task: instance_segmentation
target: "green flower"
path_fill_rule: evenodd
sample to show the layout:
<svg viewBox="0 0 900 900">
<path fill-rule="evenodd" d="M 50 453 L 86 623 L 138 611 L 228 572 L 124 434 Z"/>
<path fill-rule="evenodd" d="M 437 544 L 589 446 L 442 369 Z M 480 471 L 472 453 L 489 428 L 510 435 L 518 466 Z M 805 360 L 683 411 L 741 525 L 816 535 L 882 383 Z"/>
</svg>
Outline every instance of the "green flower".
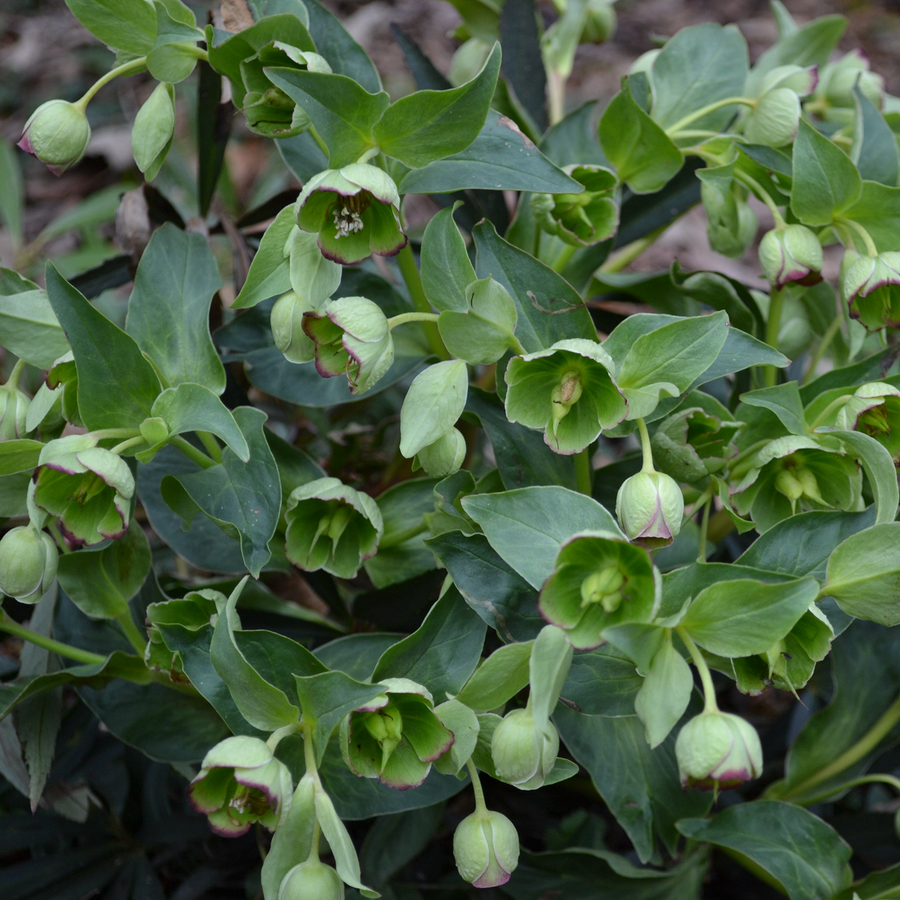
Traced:
<svg viewBox="0 0 900 900">
<path fill-rule="evenodd" d="M 817 80 L 815 67 L 805 68 L 795 65 L 778 66 L 768 73 L 763 83 L 763 90 L 755 105 L 747 113 L 744 119 L 744 135 L 749 142 L 776 147 L 782 147 L 792 142 L 796 136 L 801 113 L 800 98 L 809 95 L 815 87 Z"/>
<path fill-rule="evenodd" d="M 81 159 L 90 143 L 91 129 L 83 108 L 79 105 L 57 99 L 44 102 L 28 119 L 18 145 L 22 150 L 35 156 L 47 165 L 51 172 L 58 176 Z"/>
<path fill-rule="evenodd" d="M 355 163 L 338 170 L 327 170 L 311 178 L 304 187 L 296 202 L 295 208 L 298 226 L 305 231 L 318 234 L 319 247 L 326 258 L 347 265 L 359 262 L 374 253 L 384 256 L 396 255 L 406 244 L 408 239 L 399 229 L 399 210 L 400 200 L 396 185 L 386 173 L 372 165 Z"/>
<path fill-rule="evenodd" d="M 454 834 L 453 845 L 454 856 L 459 874 L 467 882 L 478 888 L 496 887 L 506 883 L 517 866 L 519 855 L 518 835 L 514 825 L 506 816 L 494 811 L 485 810 L 474 812 L 461 821 Z"/>
<path fill-rule="evenodd" d="M 69 539 L 76 543 L 90 545 L 96 544 L 107 538 L 115 539 L 123 536 L 128 529 L 135 486 L 134 478 L 127 464 L 111 451 L 98 447 L 96 438 L 89 434 L 68 436 L 47 443 L 41 452 L 35 480 L 35 504 L 59 519 L 60 527 Z"/>
<path fill-rule="evenodd" d="M 623 420 L 627 412 L 627 403 L 614 383 L 611 374 L 615 365 L 606 351 L 597 343 L 584 339 L 571 339 L 558 342 L 548 349 L 512 358 L 504 375 L 508 386 L 506 398 L 506 413 L 509 420 L 544 432 L 544 440 L 555 452 L 570 455 L 581 451 L 597 438 L 604 428 L 611 428 Z"/>
<path fill-rule="evenodd" d="M 277 900 L 342 900 L 345 896 L 344 883 L 333 868 L 322 863 L 317 859 L 310 859 L 290 869 L 281 882 Z"/>
<path fill-rule="evenodd" d="M 497 726 L 493 733 L 491 741 L 491 755 L 498 778 L 523 790 L 533 790 L 541 787 L 555 765 L 559 747 L 559 736 L 555 727 L 549 720 L 543 729 L 537 727 L 529 708 L 521 708 L 510 711 Z"/>
<path fill-rule="evenodd" d="M 692 407 L 674 414 L 663 421 L 654 433 L 651 443 L 655 465 L 662 471 L 679 482 L 692 483 L 702 483 L 711 475 L 721 470 L 731 458 L 737 455 L 739 449 L 731 441 L 743 423 L 725 420 L 698 407 Z"/>
<path fill-rule="evenodd" d="M 547 233 L 557 235 L 565 242 L 577 246 L 592 245 L 606 239 L 616 232 L 619 220 L 619 211 L 614 192 L 618 182 L 614 173 L 608 169 L 593 165 L 570 165 L 563 170 L 572 178 L 584 186 L 582 193 L 533 194 L 531 202 L 537 223 Z"/>
<path fill-rule="evenodd" d="M 705 181 L 701 181 L 701 197 L 707 216 L 707 235 L 711 248 L 728 257 L 735 258 L 743 254 L 755 238 L 758 228 L 758 221 L 756 215 L 746 202 L 745 189 L 736 182 L 732 183 L 731 188 L 723 192 L 717 187 Z"/>
<path fill-rule="evenodd" d="M 811 109 L 828 121 L 843 125 L 852 125 L 855 114 L 855 87 L 879 109 L 883 106 L 885 83 L 882 76 L 870 71 L 870 61 L 861 50 L 855 49 L 836 61 L 823 66 L 820 71 Z"/>
<path fill-rule="evenodd" d="M 890 251 L 874 256 L 861 256 L 849 248 L 845 253 L 841 266 L 841 292 L 843 300 L 848 304 L 851 317 L 857 319 L 870 331 L 880 330 L 883 326 L 900 327 L 900 252 Z"/>
<path fill-rule="evenodd" d="M 345 718 L 341 727 L 341 749 L 345 761 L 354 773 L 361 777 L 376 778 L 390 787 L 402 790 L 418 786 L 425 780 L 433 763 L 453 745 L 454 737 L 434 712 L 432 696 L 426 688 L 405 678 L 390 678 L 382 681 L 383 693 Z"/>
<path fill-rule="evenodd" d="M 383 532 L 383 518 L 373 498 L 343 484 L 337 478 L 325 477 L 310 482 L 293 490 L 288 499 L 285 513 L 286 525 L 286 539 L 285 552 L 288 559 L 300 568 L 309 571 L 321 569 L 342 578 L 353 578 L 364 560 L 374 555 Z"/>
<path fill-rule="evenodd" d="M 290 363 L 298 363 L 307 362 L 315 358 L 316 344 L 303 330 L 303 317 L 306 312 L 316 312 L 316 307 L 306 301 L 293 291 L 289 291 L 279 297 L 271 310 L 270 325 L 276 346 Z"/>
<path fill-rule="evenodd" d="M 58 551 L 50 536 L 30 525 L 12 527 L 0 541 L 0 592 L 22 602 L 36 603 L 49 588 L 56 576 L 58 561 Z"/>
<path fill-rule="evenodd" d="M 235 736 L 224 740 L 211 749 L 203 760 L 200 772 L 189 785 L 189 797 L 195 808 L 208 816 L 211 826 L 217 833 L 231 837 L 246 833 L 254 822 L 259 822 L 273 832 L 289 809 L 293 788 L 290 772 L 284 764 L 275 758 L 271 749 L 261 739 L 247 736 Z"/>
<path fill-rule="evenodd" d="M 625 480 L 618 491 L 616 503 L 616 513 L 620 526 L 631 541 L 652 549 L 663 547 L 671 543 L 680 531 L 684 512 L 683 493 L 674 479 L 664 473 L 653 471 L 642 471 Z"/>
<path fill-rule="evenodd" d="M 886 447 L 891 454 L 895 465 L 900 467 L 900 389 L 886 383 L 874 382 L 859 386 L 845 404 L 838 412 L 833 425 L 840 430 L 857 430 L 874 438 Z"/>
<path fill-rule="evenodd" d="M 822 279 L 820 272 L 824 261 L 821 243 L 814 232 L 802 225 L 793 224 L 767 231 L 760 243 L 759 257 L 763 270 L 773 287 L 780 289 L 790 282 L 796 282 L 806 287 L 819 283 Z"/>
<path fill-rule="evenodd" d="M 632 622 L 649 622 L 653 617 L 661 599 L 661 583 L 647 551 L 607 532 L 583 532 L 564 543 L 558 555 L 553 572 L 544 584 L 538 599 L 538 609 L 547 621 L 563 629 L 569 642 L 578 650 L 597 648 L 604 642 L 602 631 L 609 626 Z"/>
<path fill-rule="evenodd" d="M 303 330 L 315 344 L 316 368 L 323 377 L 346 375 L 352 394 L 361 394 L 375 385 L 388 371 L 394 359 L 393 342 L 387 319 L 378 305 L 363 297 L 345 297 L 325 302 L 320 313 L 310 311 L 303 314 Z"/>
<path fill-rule="evenodd" d="M 745 781 L 759 777 L 762 770 L 762 752 L 759 738 L 754 728 L 740 716 L 717 711 L 705 712 L 691 719 L 680 731 L 676 741 L 675 752 L 682 785 L 706 790 L 734 788 Z"/>
</svg>

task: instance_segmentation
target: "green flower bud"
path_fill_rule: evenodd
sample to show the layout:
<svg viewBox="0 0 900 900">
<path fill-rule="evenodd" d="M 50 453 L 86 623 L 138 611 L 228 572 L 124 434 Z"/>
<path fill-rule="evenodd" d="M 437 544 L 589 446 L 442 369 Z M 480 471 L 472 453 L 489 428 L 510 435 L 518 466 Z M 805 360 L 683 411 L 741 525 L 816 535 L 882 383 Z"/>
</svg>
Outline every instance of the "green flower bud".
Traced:
<svg viewBox="0 0 900 900">
<path fill-rule="evenodd" d="M 235 736 L 224 740 L 211 749 L 203 760 L 200 772 L 189 785 L 189 798 L 196 809 L 208 816 L 213 831 L 226 836 L 237 836 L 248 831 L 252 823 L 258 821 L 273 832 L 290 807 L 293 786 L 290 772 L 284 764 L 275 758 L 271 749 L 261 739 L 247 736 Z"/>
<path fill-rule="evenodd" d="M 334 869 L 322 863 L 317 859 L 310 859 L 289 870 L 282 880 L 278 895 L 278 900 L 343 900 L 345 895 L 344 884 Z"/>
<path fill-rule="evenodd" d="M 849 306 L 850 316 L 857 319 L 870 331 L 880 330 L 883 326 L 900 327 L 900 252 L 888 251 L 875 256 L 861 256 L 854 251 L 847 249 L 842 260 L 840 281 L 842 298 Z"/>
<path fill-rule="evenodd" d="M 467 449 L 464 437 L 458 429 L 453 427 L 436 441 L 419 450 L 414 459 L 413 471 L 420 467 L 430 476 L 437 478 L 444 478 L 454 474 L 460 469 L 465 458 Z"/>
<path fill-rule="evenodd" d="M 6 441 L 25 437 L 27 433 L 26 421 L 28 409 L 31 402 L 30 398 L 17 388 L 6 385 L 0 387 L 0 441 Z"/>
<path fill-rule="evenodd" d="M 564 171 L 585 187 L 581 193 L 534 194 L 531 201 L 533 213 L 537 222 L 544 231 L 558 236 L 566 243 L 577 246 L 592 245 L 609 237 L 616 231 L 619 221 L 619 209 L 614 197 L 617 179 L 614 173 L 608 169 L 593 165 L 569 165 Z"/>
<path fill-rule="evenodd" d="M 159 83 L 137 114 L 132 130 L 131 140 L 133 156 L 138 167 L 148 182 L 153 180 L 159 171 L 172 144 L 176 119 L 175 110 L 174 89 L 172 85 L 167 83 Z"/>
<path fill-rule="evenodd" d="M 478 888 L 496 887 L 506 883 L 517 866 L 519 854 L 518 834 L 512 822 L 502 814 L 492 811 L 476 812 L 461 821 L 454 834 L 453 845 L 454 856 L 460 876 L 467 882 Z"/>
<path fill-rule="evenodd" d="M 506 715 L 494 731 L 491 742 L 491 754 L 497 777 L 524 790 L 533 790 L 541 787 L 555 764 L 559 748 L 559 737 L 555 726 L 549 721 L 544 729 L 538 729 L 529 709 L 514 709 Z"/>
<path fill-rule="evenodd" d="M 51 172 L 58 176 L 81 159 L 90 143 L 91 129 L 83 108 L 77 104 L 56 99 L 44 103 L 29 117 L 18 146 L 26 152 L 35 156 L 47 165 Z"/>
<path fill-rule="evenodd" d="M 364 561 L 376 553 L 383 530 L 383 518 L 373 498 L 344 485 L 337 478 L 320 478 L 294 489 L 288 498 L 285 511 L 286 529 L 285 553 L 288 559 L 300 568 L 309 571 L 322 569 L 341 578 L 353 578 Z"/>
<path fill-rule="evenodd" d="M 853 90 L 857 85 L 861 93 L 869 99 L 878 109 L 882 106 L 885 85 L 883 77 L 870 71 L 868 57 L 858 49 L 854 49 L 837 61 L 828 65 L 823 68 L 817 92 L 830 106 L 851 109 L 855 106 Z"/>
<path fill-rule="evenodd" d="M 394 360 L 394 347 L 387 319 L 378 305 L 363 297 L 344 297 L 339 299 L 326 301 L 321 312 L 306 312 L 303 316 L 303 330 L 315 344 L 316 368 L 323 377 L 346 375 L 352 394 L 361 394 L 372 387 L 386 374 Z"/>
<path fill-rule="evenodd" d="M 793 224 L 767 232 L 760 243 L 759 252 L 759 259 L 764 272 L 771 283 L 776 289 L 780 289 L 790 282 L 797 282 L 802 285 L 809 286 L 819 283 L 822 279 L 820 272 L 823 264 L 823 253 L 821 244 L 814 232 L 802 225 Z"/>
<path fill-rule="evenodd" d="M 694 407 L 676 413 L 664 420 L 657 428 L 651 441 L 654 463 L 659 470 L 682 482 L 692 483 L 705 482 L 708 476 L 721 470 L 738 452 L 737 446 L 731 442 L 736 432 L 742 427 L 742 423 L 720 419 L 717 415 L 708 414 L 701 408 Z"/>
<path fill-rule="evenodd" d="M 0 541 L 0 592 L 23 602 L 36 603 L 51 585 L 56 575 L 58 562 L 58 551 L 50 536 L 31 525 L 12 527 Z"/>
<path fill-rule="evenodd" d="M 612 5 L 613 0 L 588 0 L 585 24 L 578 43 L 586 43 L 599 44 L 611 40 L 615 33 L 617 25 L 617 19 L 615 11 Z"/>
<path fill-rule="evenodd" d="M 782 147 L 792 142 L 796 136 L 799 125 L 801 110 L 800 97 L 788 87 L 779 87 L 767 91 L 758 100 L 745 120 L 744 135 L 748 141 L 773 147 Z"/>
<path fill-rule="evenodd" d="M 771 90 L 784 88 L 789 89 L 801 97 L 807 97 L 812 93 L 818 83 L 817 66 L 803 67 L 793 64 L 776 67 L 768 72 L 763 81 L 763 93 Z"/>
<path fill-rule="evenodd" d="M 708 790 L 733 788 L 745 781 L 759 777 L 762 770 L 762 750 L 756 730 L 740 716 L 715 711 L 702 713 L 689 721 L 681 730 L 676 741 L 675 750 L 682 786 Z"/>
<path fill-rule="evenodd" d="M 386 173 L 372 165 L 355 163 L 338 170 L 327 170 L 309 179 L 298 198 L 295 207 L 298 226 L 305 231 L 318 234 L 319 247 L 326 258 L 347 265 L 359 262 L 373 253 L 384 256 L 396 255 L 406 244 L 408 239 L 399 229 L 399 195 L 396 185 Z"/>
<path fill-rule="evenodd" d="M 683 496 L 680 487 L 671 477 L 663 473 L 642 471 L 627 479 L 621 486 L 617 495 L 616 513 L 620 526 L 629 539 L 642 546 L 652 549 L 667 546 L 680 532 L 684 510 Z"/>
<path fill-rule="evenodd" d="M 303 315 L 307 312 L 315 312 L 315 307 L 304 300 L 293 291 L 288 291 L 277 300 L 272 309 L 270 316 L 270 324 L 276 346 L 290 363 L 298 363 L 307 362 L 315 358 L 316 343 L 303 330 Z"/>
<path fill-rule="evenodd" d="M 734 259 L 743 254 L 755 238 L 758 226 L 757 217 L 741 195 L 740 190 L 734 186 L 724 194 L 714 186 L 701 180 L 701 196 L 707 215 L 707 235 L 712 249 Z"/>
</svg>

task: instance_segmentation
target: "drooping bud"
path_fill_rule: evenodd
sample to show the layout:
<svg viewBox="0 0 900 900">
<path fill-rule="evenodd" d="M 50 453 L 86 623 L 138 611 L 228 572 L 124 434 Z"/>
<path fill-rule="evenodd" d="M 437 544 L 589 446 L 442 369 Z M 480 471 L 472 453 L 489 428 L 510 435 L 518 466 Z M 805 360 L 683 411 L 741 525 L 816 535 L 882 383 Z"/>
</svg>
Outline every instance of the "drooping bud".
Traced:
<svg viewBox="0 0 900 900">
<path fill-rule="evenodd" d="M 314 359 L 316 344 L 303 330 L 303 316 L 305 312 L 315 311 L 315 307 L 307 302 L 293 291 L 288 291 L 279 298 L 271 309 L 270 324 L 276 346 L 290 363 L 303 363 Z"/>
<path fill-rule="evenodd" d="M 759 257 L 763 270 L 770 282 L 776 289 L 780 289 L 790 282 L 796 282 L 805 286 L 811 286 L 823 280 L 820 271 L 824 262 L 822 247 L 816 235 L 808 228 L 799 224 L 793 224 L 767 232 L 760 243 Z"/>
<path fill-rule="evenodd" d="M 31 402 L 30 398 L 16 387 L 5 385 L 0 388 L 0 441 L 12 440 L 25 437 L 27 432 L 26 421 L 28 409 Z"/>
<path fill-rule="evenodd" d="M 454 857 L 460 876 L 477 888 L 497 887 L 506 883 L 517 866 L 519 854 L 518 835 L 514 825 L 506 816 L 494 811 L 476 812 L 462 820 L 456 830 L 453 842 Z"/>
<path fill-rule="evenodd" d="M 81 159 L 89 145 L 91 134 L 90 125 L 83 109 L 78 104 L 57 99 L 44 102 L 29 118 L 18 145 L 22 150 L 35 156 L 47 165 L 51 172 L 58 176 Z"/>
<path fill-rule="evenodd" d="M 282 881 L 278 894 L 278 900 L 343 900 L 345 895 L 344 884 L 333 867 L 321 863 L 318 859 L 310 859 L 290 869 Z"/>
<path fill-rule="evenodd" d="M 681 730 L 676 741 L 675 751 L 682 785 L 706 790 L 733 788 L 745 781 L 757 778 L 762 770 L 762 750 L 756 730 L 740 716 L 716 711 L 702 713 L 689 721 Z"/>
<path fill-rule="evenodd" d="M 50 536 L 30 525 L 14 527 L 4 535 L 0 543 L 0 592 L 26 603 L 36 603 L 50 586 L 55 578 L 58 564 L 58 551 Z"/>
<path fill-rule="evenodd" d="M 454 474 L 460 469 L 465 458 L 467 447 L 462 433 L 454 426 L 436 441 L 420 449 L 415 457 L 413 468 L 414 472 L 419 466 L 431 477 L 444 478 Z"/>
<path fill-rule="evenodd" d="M 521 708 L 510 711 L 497 726 L 491 739 L 491 755 L 498 778 L 525 790 L 533 790 L 541 787 L 555 764 L 559 748 L 559 737 L 555 726 L 549 721 L 544 729 L 538 728 L 529 709 Z"/>
<path fill-rule="evenodd" d="M 748 141 L 773 147 L 781 147 L 792 142 L 796 136 L 799 125 L 801 110 L 800 99 L 794 91 L 785 87 L 779 87 L 768 91 L 761 96 L 747 119 L 744 129 L 744 134 Z"/>
<path fill-rule="evenodd" d="M 630 477 L 622 484 L 617 495 L 616 512 L 620 526 L 630 540 L 651 549 L 667 546 L 680 532 L 684 510 L 683 495 L 677 483 L 669 476 L 659 472 L 642 471 Z"/>
</svg>

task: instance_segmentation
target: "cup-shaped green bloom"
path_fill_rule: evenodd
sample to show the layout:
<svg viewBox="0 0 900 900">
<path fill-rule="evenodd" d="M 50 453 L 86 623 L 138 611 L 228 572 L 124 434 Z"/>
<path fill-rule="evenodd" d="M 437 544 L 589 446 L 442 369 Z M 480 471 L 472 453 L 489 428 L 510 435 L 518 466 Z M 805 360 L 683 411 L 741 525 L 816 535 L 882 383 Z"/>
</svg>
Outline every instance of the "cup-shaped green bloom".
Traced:
<svg viewBox="0 0 900 900">
<path fill-rule="evenodd" d="M 300 568 L 309 571 L 322 569 L 341 578 L 353 578 L 364 560 L 374 555 L 383 532 L 383 518 L 375 501 L 369 496 L 343 484 L 336 478 L 326 477 L 312 481 L 293 490 L 288 499 L 285 512 L 286 528 L 285 552 L 288 559 Z"/>
<path fill-rule="evenodd" d="M 773 287 L 780 289 L 790 282 L 797 282 L 802 285 L 809 286 L 819 283 L 823 279 L 820 273 L 823 263 L 823 253 L 821 244 L 814 232 L 802 225 L 793 224 L 767 231 L 760 243 L 759 257 L 762 268 Z"/>
<path fill-rule="evenodd" d="M 837 413 L 833 423 L 827 421 L 821 424 L 832 424 L 837 428 L 843 430 L 856 430 L 867 434 L 882 443 L 890 452 L 896 466 L 900 467 L 900 389 L 883 382 L 871 382 L 858 387 L 848 401 Z"/>
<path fill-rule="evenodd" d="M 541 787 L 554 766 L 559 748 L 559 737 L 555 726 L 549 721 L 542 729 L 537 726 L 529 708 L 511 710 L 497 726 L 493 733 L 491 741 L 491 754 L 497 777 L 524 790 L 533 790 Z"/>
<path fill-rule="evenodd" d="M 506 883 L 518 864 L 519 852 L 518 835 L 514 825 L 506 816 L 494 811 L 475 811 L 460 822 L 454 834 L 453 849 L 456 865 L 460 875 L 465 881 L 479 888 L 497 887 Z"/>
<path fill-rule="evenodd" d="M 322 863 L 317 859 L 309 859 L 289 870 L 282 880 L 278 894 L 278 900 L 342 900 L 345 896 L 344 884 L 334 868 Z"/>
<path fill-rule="evenodd" d="M 416 787 L 425 780 L 433 763 L 453 745 L 454 737 L 434 712 L 432 695 L 426 688 L 406 678 L 389 678 L 380 683 L 385 689 L 383 693 L 344 719 L 341 726 L 341 747 L 344 758 L 351 770 L 360 777 L 377 778 L 384 784 L 400 790 Z"/>
<path fill-rule="evenodd" d="M 58 517 L 60 527 L 69 539 L 78 544 L 94 545 L 108 538 L 115 539 L 123 536 L 128 528 L 135 485 L 131 471 L 124 461 L 110 451 L 97 446 L 97 439 L 88 434 L 67 436 L 50 442 L 41 451 L 35 482 L 34 500 L 37 506 Z"/>
<path fill-rule="evenodd" d="M 646 550 L 623 540 L 617 535 L 605 532 L 583 532 L 570 539 L 560 549 L 553 572 L 545 582 L 538 598 L 538 609 L 547 621 L 565 630 L 567 639 L 578 650 L 595 648 L 603 643 L 602 631 L 609 626 L 633 622 L 651 622 L 661 599 L 661 582 Z"/>
<path fill-rule="evenodd" d="M 372 165 L 355 163 L 338 170 L 327 170 L 311 178 L 304 187 L 296 202 L 295 208 L 298 226 L 305 231 L 318 234 L 318 244 L 325 257 L 339 263 L 352 264 L 362 261 L 373 253 L 384 256 L 396 255 L 408 241 L 399 226 L 399 195 L 396 185 L 386 173 Z"/>
<path fill-rule="evenodd" d="M 619 211 L 614 192 L 618 182 L 614 173 L 608 169 L 593 165 L 571 165 L 564 169 L 569 176 L 584 186 L 582 193 L 542 194 L 532 194 L 531 205 L 538 225 L 547 233 L 557 235 L 565 242 L 577 246 L 585 246 L 595 244 L 610 237 L 618 229 Z"/>
<path fill-rule="evenodd" d="M 754 728 L 740 716 L 717 711 L 702 713 L 689 721 L 679 732 L 675 749 L 682 786 L 704 789 L 729 789 L 759 776 L 762 770 L 762 751 L 758 735 Z"/>
<path fill-rule="evenodd" d="M 201 770 L 189 786 L 189 797 L 195 808 L 206 815 L 214 831 L 225 836 L 235 836 L 245 833 L 254 822 L 259 822 L 273 832 L 289 808 L 293 789 L 290 772 L 284 764 L 275 758 L 271 749 L 261 739 L 247 736 L 236 736 L 225 739 L 210 750 L 202 762 Z"/>
<path fill-rule="evenodd" d="M 22 150 L 35 156 L 47 165 L 51 172 L 58 176 L 81 159 L 90 143 L 91 129 L 82 106 L 57 99 L 44 102 L 28 119 L 18 145 Z"/>
<path fill-rule="evenodd" d="M 303 315 L 307 312 L 315 312 L 316 308 L 293 291 L 288 291 L 277 300 L 271 311 L 270 324 L 276 346 L 290 363 L 298 363 L 307 362 L 315 358 L 316 344 L 306 333 L 303 328 Z"/>
<path fill-rule="evenodd" d="M 531 428 L 544 430 L 544 441 L 557 453 L 570 455 L 581 451 L 597 438 L 604 428 L 611 428 L 623 420 L 627 412 L 627 403 L 612 380 L 613 361 L 599 344 L 585 339 L 571 339 L 558 342 L 548 349 L 513 358 L 506 369 L 505 377 L 508 387 L 506 398 L 506 418 Z"/>
<path fill-rule="evenodd" d="M 815 94 L 815 110 L 828 120 L 848 124 L 852 121 L 852 112 L 855 106 L 854 90 L 855 86 L 879 109 L 883 104 L 885 85 L 883 77 L 870 71 L 869 59 L 860 49 L 854 49 L 835 62 L 822 67 Z"/>
<path fill-rule="evenodd" d="M 841 264 L 841 291 L 843 299 L 848 305 L 851 317 L 856 318 L 869 330 L 880 330 L 883 326 L 900 327 L 900 252 L 888 251 L 875 256 L 860 256 L 852 250 L 847 250 Z"/>
<path fill-rule="evenodd" d="M 698 407 L 692 407 L 673 414 L 661 423 L 654 434 L 651 443 L 655 465 L 663 472 L 680 482 L 691 483 L 705 482 L 708 476 L 721 470 L 731 458 L 737 455 L 738 449 L 731 439 L 742 426 L 740 422 L 723 420 Z"/>
<path fill-rule="evenodd" d="M 454 474 L 460 469 L 465 458 L 467 447 L 462 433 L 454 426 L 436 441 L 420 449 L 415 456 L 413 467 L 414 472 L 419 466 L 431 477 L 444 478 Z"/>
<path fill-rule="evenodd" d="M 625 480 L 617 493 L 616 513 L 620 526 L 629 539 L 642 546 L 652 549 L 663 547 L 671 543 L 680 531 L 684 512 L 683 494 L 677 482 L 665 473 L 653 471 L 642 471 Z"/>
<path fill-rule="evenodd" d="M 375 385 L 386 373 L 393 362 L 394 354 L 393 342 L 387 319 L 378 305 L 364 297 L 344 297 L 324 302 L 321 312 L 306 312 L 303 316 L 303 330 L 315 344 L 316 368 L 323 377 L 346 375 L 352 393 L 361 394 Z"/>
<path fill-rule="evenodd" d="M 50 536 L 30 525 L 13 527 L 0 539 L 0 592 L 22 602 L 31 603 L 37 602 L 52 583 L 57 571 L 58 553 L 56 546 Z"/>
<path fill-rule="evenodd" d="M 734 509 L 743 515 L 749 514 L 761 533 L 798 511 L 834 509 L 848 510 L 854 508 L 861 491 L 861 475 L 855 461 L 825 447 L 811 438 L 791 435 L 776 439 L 759 450 L 752 462 L 752 467 L 731 492 Z"/>
<path fill-rule="evenodd" d="M 18 388 L 8 385 L 0 386 L 0 441 L 12 440 L 25 437 L 27 432 L 26 423 L 27 414 L 30 403 L 30 398 Z"/>
</svg>

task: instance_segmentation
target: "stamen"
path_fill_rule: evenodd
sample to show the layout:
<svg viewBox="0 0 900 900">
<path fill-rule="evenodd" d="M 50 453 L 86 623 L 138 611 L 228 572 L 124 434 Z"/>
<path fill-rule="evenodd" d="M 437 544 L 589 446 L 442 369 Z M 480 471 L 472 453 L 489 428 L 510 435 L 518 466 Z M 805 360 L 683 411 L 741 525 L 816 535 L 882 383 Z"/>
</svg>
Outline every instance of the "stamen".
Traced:
<svg viewBox="0 0 900 900">
<path fill-rule="evenodd" d="M 342 205 L 335 205 L 332 216 L 336 227 L 335 239 L 339 239 L 360 231 L 364 228 L 364 224 L 358 212 L 350 208 L 348 204 Z"/>
</svg>

